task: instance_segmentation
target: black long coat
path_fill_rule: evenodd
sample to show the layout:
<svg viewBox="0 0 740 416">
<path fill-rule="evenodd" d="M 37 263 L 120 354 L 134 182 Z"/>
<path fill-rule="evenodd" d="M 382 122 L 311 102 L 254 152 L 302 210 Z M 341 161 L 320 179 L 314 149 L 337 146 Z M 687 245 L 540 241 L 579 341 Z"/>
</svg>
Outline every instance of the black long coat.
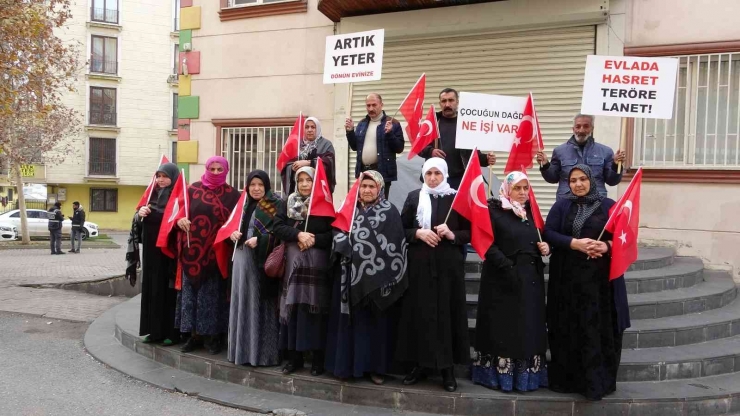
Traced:
<svg viewBox="0 0 740 416">
<path fill-rule="evenodd" d="M 420 190 L 409 192 L 401 214 L 402 222 L 406 232 L 406 239 L 409 244 L 408 256 L 409 285 L 403 300 L 396 359 L 403 362 L 416 363 L 426 368 L 441 369 L 450 367 L 454 364 L 467 364 L 470 359 L 469 341 L 466 310 L 463 248 L 470 240 L 470 226 L 468 221 L 453 211 L 446 223 L 455 235 L 454 241 L 444 240 L 434 249 L 414 236 L 420 227 L 416 219 Z M 431 218 L 432 227 L 444 223 L 455 195 L 431 198 L 432 213 Z"/>
<path fill-rule="evenodd" d="M 527 202 L 526 208 L 528 221 L 524 222 L 510 210 L 504 210 L 499 200 L 490 200 L 488 206 L 494 233 L 494 243 L 487 251 L 481 275 L 476 325 L 475 349 L 486 354 L 513 359 L 526 359 L 538 354 L 545 354 L 547 347 L 545 304 L 544 265 L 536 243 L 540 240 L 532 220 L 532 212 Z"/>
</svg>

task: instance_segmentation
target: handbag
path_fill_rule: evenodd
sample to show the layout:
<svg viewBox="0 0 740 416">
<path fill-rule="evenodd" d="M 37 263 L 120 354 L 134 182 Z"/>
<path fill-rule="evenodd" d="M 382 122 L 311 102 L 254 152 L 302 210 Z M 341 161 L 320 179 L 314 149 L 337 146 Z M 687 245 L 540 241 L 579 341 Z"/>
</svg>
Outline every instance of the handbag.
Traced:
<svg viewBox="0 0 740 416">
<path fill-rule="evenodd" d="M 265 273 L 268 277 L 275 278 L 282 278 L 284 274 L 285 268 L 285 244 L 281 243 L 276 247 L 273 250 L 267 257 L 264 266 Z"/>
</svg>

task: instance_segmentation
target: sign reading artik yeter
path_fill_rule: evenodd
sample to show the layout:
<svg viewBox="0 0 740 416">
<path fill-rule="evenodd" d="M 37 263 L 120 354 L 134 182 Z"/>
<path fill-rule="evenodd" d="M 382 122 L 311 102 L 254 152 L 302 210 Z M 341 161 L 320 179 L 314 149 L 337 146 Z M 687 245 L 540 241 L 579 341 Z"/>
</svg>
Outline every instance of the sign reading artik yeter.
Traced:
<svg viewBox="0 0 740 416">
<path fill-rule="evenodd" d="M 384 38 L 384 29 L 329 36 L 326 39 L 325 61 L 323 83 L 327 84 L 338 83 L 351 83 L 369 81 L 376 81 L 381 79 Z"/>
</svg>

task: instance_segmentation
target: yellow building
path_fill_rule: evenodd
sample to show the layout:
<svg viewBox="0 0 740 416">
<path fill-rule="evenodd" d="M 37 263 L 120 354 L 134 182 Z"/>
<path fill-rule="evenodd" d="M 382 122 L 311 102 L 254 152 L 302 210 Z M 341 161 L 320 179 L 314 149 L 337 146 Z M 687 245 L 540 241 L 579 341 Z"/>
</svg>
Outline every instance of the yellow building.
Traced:
<svg viewBox="0 0 740 416">
<path fill-rule="evenodd" d="M 64 97 L 64 102 L 84 116 L 82 134 L 66 139 L 73 151 L 61 165 L 46 167 L 45 177 L 34 179 L 34 183 L 46 183 L 48 187 L 48 202 L 62 200 L 65 215 L 71 213 L 71 203 L 78 200 L 85 208 L 88 220 L 96 223 L 103 229 L 128 229 L 137 204 L 163 154 L 176 161 L 178 79 L 176 73 L 178 53 L 179 0 L 163 1 L 145 4 L 120 0 L 91 0 L 72 4 L 73 18 L 59 35 L 65 40 L 83 44 L 81 61 L 88 62 L 83 75 L 78 77 L 77 91 Z"/>
</svg>

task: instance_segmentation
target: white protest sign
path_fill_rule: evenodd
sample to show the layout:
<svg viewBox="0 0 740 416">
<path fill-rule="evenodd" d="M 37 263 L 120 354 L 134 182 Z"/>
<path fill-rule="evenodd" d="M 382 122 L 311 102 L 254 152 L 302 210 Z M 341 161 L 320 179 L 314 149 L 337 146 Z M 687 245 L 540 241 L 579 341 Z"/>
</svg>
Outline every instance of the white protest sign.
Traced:
<svg viewBox="0 0 740 416">
<path fill-rule="evenodd" d="M 526 103 L 527 97 L 519 97 L 483 94 L 477 93 L 461 92 L 459 99 L 459 108 L 456 131 L 456 147 L 463 149 L 472 149 L 476 147 L 483 151 L 510 151 L 514 139 L 520 123 Z"/>
<path fill-rule="evenodd" d="M 637 118 L 671 119 L 673 114 L 678 58 L 656 58 L 623 56 L 617 57 L 590 55 L 587 60 L 582 98 L 581 113 L 585 114 Z"/>
<path fill-rule="evenodd" d="M 384 37 L 384 29 L 329 36 L 326 39 L 325 62 L 323 84 L 376 81 L 381 79 Z"/>
</svg>

